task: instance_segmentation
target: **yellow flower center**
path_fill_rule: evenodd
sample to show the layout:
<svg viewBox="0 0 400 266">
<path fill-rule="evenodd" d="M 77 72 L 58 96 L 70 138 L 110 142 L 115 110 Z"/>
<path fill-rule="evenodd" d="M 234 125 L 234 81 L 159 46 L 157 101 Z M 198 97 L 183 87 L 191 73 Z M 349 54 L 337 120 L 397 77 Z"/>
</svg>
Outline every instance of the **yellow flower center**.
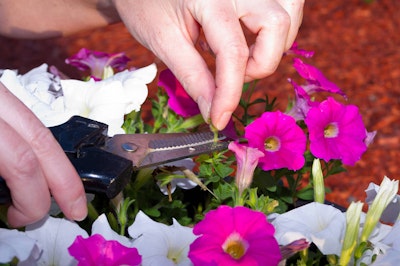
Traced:
<svg viewBox="0 0 400 266">
<path fill-rule="evenodd" d="M 264 146 L 267 151 L 274 152 L 280 149 L 280 140 L 277 138 L 273 136 L 267 138 L 264 143 Z"/>
<path fill-rule="evenodd" d="M 234 259 L 238 260 L 246 253 L 247 249 L 247 244 L 241 237 L 238 233 L 232 233 L 226 240 L 222 246 L 224 251 L 228 254 Z"/>
<path fill-rule="evenodd" d="M 339 129 L 336 123 L 331 123 L 327 125 L 324 130 L 324 137 L 327 138 L 333 138 L 338 136 L 339 130 Z"/>
</svg>

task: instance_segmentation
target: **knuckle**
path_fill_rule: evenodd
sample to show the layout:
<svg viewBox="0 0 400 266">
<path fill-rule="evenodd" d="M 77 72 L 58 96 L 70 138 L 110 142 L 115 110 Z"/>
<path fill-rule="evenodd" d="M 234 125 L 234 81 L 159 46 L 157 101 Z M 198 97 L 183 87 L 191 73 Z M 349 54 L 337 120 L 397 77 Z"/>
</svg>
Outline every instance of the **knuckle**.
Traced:
<svg viewBox="0 0 400 266">
<path fill-rule="evenodd" d="M 29 142 L 33 150 L 37 155 L 38 157 L 42 157 L 48 155 L 52 152 L 53 152 L 53 147 L 55 140 L 53 136 L 53 135 L 49 129 L 43 126 L 32 132 Z"/>
<path fill-rule="evenodd" d="M 227 52 L 228 52 L 230 57 L 233 58 L 235 58 L 241 61 L 245 60 L 246 62 L 249 56 L 249 48 L 244 43 L 238 42 L 233 42 L 229 44 L 228 43 L 227 49 L 228 47 Z"/>
<path fill-rule="evenodd" d="M 36 156 L 32 149 L 28 146 L 25 148 L 21 149 L 16 153 L 17 159 L 16 164 L 18 164 L 14 168 L 15 173 L 15 177 L 18 178 L 22 179 L 30 177 L 37 171 L 38 165 L 38 161 Z"/>
<path fill-rule="evenodd" d="M 280 12 L 275 12 L 270 14 L 269 17 L 268 21 L 269 25 L 270 26 L 282 28 L 289 28 L 291 23 L 291 19 L 289 14 L 285 11 L 283 10 Z"/>
</svg>

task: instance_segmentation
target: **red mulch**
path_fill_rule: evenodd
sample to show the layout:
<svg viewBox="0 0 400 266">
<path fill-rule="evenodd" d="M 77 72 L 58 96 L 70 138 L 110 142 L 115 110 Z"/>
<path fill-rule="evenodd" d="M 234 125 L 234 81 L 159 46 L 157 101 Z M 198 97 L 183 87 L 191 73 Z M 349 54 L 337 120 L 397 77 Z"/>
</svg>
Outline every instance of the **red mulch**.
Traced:
<svg viewBox="0 0 400 266">
<path fill-rule="evenodd" d="M 400 179 L 400 170 L 398 161 L 400 156 L 400 35 L 398 30 L 400 26 L 400 17 L 397 12 L 400 8 L 400 0 L 377 0 L 370 4 L 362 0 L 342 0 L 332 1 L 306 0 L 303 23 L 297 39 L 300 48 L 316 51 L 314 57 L 305 61 L 318 67 L 332 81 L 345 91 L 350 103 L 358 106 L 369 131 L 378 130 L 375 141 L 357 164 L 353 167 L 347 167 L 348 172 L 331 177 L 326 181 L 332 190 L 329 199 L 346 207 L 351 200 L 364 200 L 364 190 L 370 182 L 379 183 L 385 174 L 393 179 Z M 94 31 L 80 33 L 70 37 L 37 41 L 0 39 L 0 68 L 15 68 L 24 72 L 45 62 L 58 68 L 72 77 L 79 78 L 79 72 L 64 63 L 64 59 L 73 54 L 83 47 L 90 49 L 108 52 L 125 52 L 132 60 L 132 65 L 140 67 L 156 61 L 162 69 L 162 63 L 139 44 L 133 40 L 122 25 L 118 24 Z M 287 82 L 287 78 L 296 76 L 291 64 L 290 57 L 284 59 L 275 74 L 261 81 L 258 85 L 258 95 L 265 94 L 278 97 L 279 107 L 284 108 L 288 95 L 292 95 L 292 88 Z M 151 88 L 155 90 L 156 85 L 152 83 Z"/>
</svg>

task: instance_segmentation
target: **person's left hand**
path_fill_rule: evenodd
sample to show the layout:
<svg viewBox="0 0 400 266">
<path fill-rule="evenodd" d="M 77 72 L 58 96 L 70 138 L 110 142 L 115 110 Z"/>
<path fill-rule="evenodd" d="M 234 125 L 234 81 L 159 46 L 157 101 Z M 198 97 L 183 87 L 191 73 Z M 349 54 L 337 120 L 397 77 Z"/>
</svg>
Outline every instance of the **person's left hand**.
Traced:
<svg viewBox="0 0 400 266">
<path fill-rule="evenodd" d="M 206 121 L 210 118 L 213 125 L 218 129 L 223 129 L 227 124 L 240 99 L 243 83 L 268 76 L 275 71 L 285 50 L 289 49 L 294 41 L 301 23 L 304 0 L 200 0 L 171 0 L 167 1 L 151 0 L 113 0 L 122 20 L 135 38 L 162 60 L 172 71 L 192 98 L 196 100 Z M 206 39 L 216 58 L 216 68 L 215 79 L 200 54 L 195 47 L 195 43 L 199 36 L 201 28 L 204 32 Z M 255 43 L 248 47 L 241 23 L 249 30 L 257 35 Z"/>
</svg>

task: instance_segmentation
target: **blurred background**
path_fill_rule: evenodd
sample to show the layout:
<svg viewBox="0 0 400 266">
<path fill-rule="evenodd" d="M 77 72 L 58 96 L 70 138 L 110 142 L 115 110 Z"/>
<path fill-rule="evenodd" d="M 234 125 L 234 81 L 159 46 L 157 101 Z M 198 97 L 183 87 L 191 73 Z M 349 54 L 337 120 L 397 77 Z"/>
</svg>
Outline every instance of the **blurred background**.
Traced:
<svg viewBox="0 0 400 266">
<path fill-rule="evenodd" d="M 370 182 L 380 183 L 384 175 L 394 179 L 400 179 L 400 33 L 400 0 L 378 0 L 370 2 L 363 0 L 340 0 L 332 1 L 306 0 L 303 23 L 300 29 L 297 40 L 300 49 L 315 50 L 315 56 L 304 61 L 317 67 L 333 82 L 337 84 L 348 96 L 348 103 L 358 105 L 368 131 L 378 131 L 374 142 L 356 165 L 352 167 L 346 167 L 348 171 L 326 179 L 331 191 L 327 198 L 346 207 L 352 200 L 364 200 L 365 196 L 364 191 Z M 115 24 L 105 28 L 61 38 L 42 40 L 16 40 L 0 37 L 0 68 L 18 69 L 22 74 L 44 63 L 55 66 L 72 78 L 81 78 L 80 73 L 72 67 L 65 64 L 64 60 L 84 48 L 111 53 L 124 52 L 132 59 L 128 66 L 141 67 L 156 62 L 160 70 L 166 67 L 156 57 L 133 39 L 122 24 Z M 292 57 L 284 57 L 275 74 L 260 81 L 257 86 L 257 96 L 268 94 L 269 98 L 277 97 L 278 108 L 284 109 L 289 95 L 293 95 L 293 89 L 286 79 L 297 75 L 292 67 Z M 155 81 L 150 86 L 150 93 L 154 93 L 157 88 Z M 211 56 L 205 55 L 211 68 L 214 63 Z"/>
</svg>

